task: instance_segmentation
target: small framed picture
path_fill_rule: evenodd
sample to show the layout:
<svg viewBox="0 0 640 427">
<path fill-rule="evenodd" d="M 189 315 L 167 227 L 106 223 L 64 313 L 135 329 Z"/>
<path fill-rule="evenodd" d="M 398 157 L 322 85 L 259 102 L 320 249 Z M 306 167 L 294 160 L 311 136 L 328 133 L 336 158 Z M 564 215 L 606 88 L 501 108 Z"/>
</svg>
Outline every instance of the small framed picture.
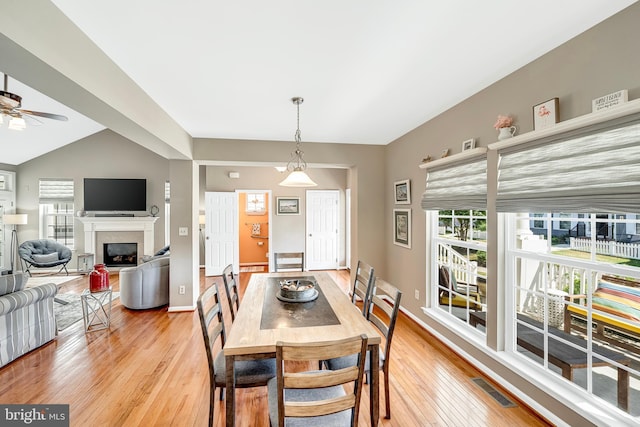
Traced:
<svg viewBox="0 0 640 427">
<path fill-rule="evenodd" d="M 411 204 L 410 189 L 410 180 L 406 180 L 398 181 L 394 183 L 394 198 L 396 204 Z"/>
<path fill-rule="evenodd" d="M 411 248 L 411 209 L 393 209 L 393 244 L 407 248 Z"/>
<path fill-rule="evenodd" d="M 475 140 L 476 139 L 473 138 L 463 141 L 462 146 L 462 151 L 466 151 L 475 148 Z"/>
<path fill-rule="evenodd" d="M 540 130 L 555 125 L 559 120 L 559 98 L 554 98 L 533 107 L 534 130 Z"/>
<path fill-rule="evenodd" d="M 296 197 L 277 197 L 277 209 L 276 211 L 277 215 L 300 215 L 300 199 Z"/>
</svg>

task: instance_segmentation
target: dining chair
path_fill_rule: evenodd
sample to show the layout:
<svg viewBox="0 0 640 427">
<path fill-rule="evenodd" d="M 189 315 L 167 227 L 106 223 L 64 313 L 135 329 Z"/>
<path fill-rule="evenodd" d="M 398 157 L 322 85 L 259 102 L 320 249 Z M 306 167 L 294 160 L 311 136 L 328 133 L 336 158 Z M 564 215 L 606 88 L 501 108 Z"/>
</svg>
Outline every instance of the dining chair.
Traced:
<svg viewBox="0 0 640 427">
<path fill-rule="evenodd" d="M 233 266 L 234 265 L 230 264 L 224 268 L 222 275 L 223 280 L 225 287 L 227 299 L 230 308 L 232 323 L 235 321 L 236 314 L 239 309 L 240 302 L 238 288 L 236 280 L 233 271 Z"/>
<path fill-rule="evenodd" d="M 374 280 L 374 269 L 370 265 L 363 261 L 359 260 L 357 265 L 353 288 L 351 292 L 352 301 L 355 305 L 358 301 L 362 301 L 362 313 L 365 317 L 368 311 L 368 307 L 370 298 L 372 284 Z"/>
<path fill-rule="evenodd" d="M 276 272 L 285 270 L 289 271 L 294 270 L 304 271 L 304 252 L 282 252 L 274 254 L 274 268 Z"/>
<path fill-rule="evenodd" d="M 367 315 L 368 320 L 378 329 L 384 338 L 384 350 L 380 351 L 379 363 L 384 375 L 384 381 L 386 413 L 385 418 L 391 419 L 389 383 L 389 366 L 392 340 L 401 301 L 402 292 L 388 282 L 378 277 L 374 281 L 373 291 L 371 297 L 371 302 L 370 309 Z M 341 369 L 347 366 L 354 365 L 356 361 L 353 356 L 324 360 L 324 365 L 331 370 Z M 370 361 L 368 351 L 364 368 L 368 379 L 370 374 Z"/>
<path fill-rule="evenodd" d="M 220 399 L 223 400 L 223 391 L 226 385 L 226 372 L 225 359 L 223 350 L 226 338 L 226 333 L 222 309 L 217 285 L 215 283 L 210 287 L 202 292 L 197 301 L 198 312 L 203 335 L 209 369 L 210 394 L 209 427 L 213 426 L 214 414 L 214 406 L 213 401 L 216 387 L 220 387 Z M 236 387 L 241 388 L 264 386 L 276 375 L 275 358 L 239 361 L 234 364 L 236 381 Z"/>
<path fill-rule="evenodd" d="M 268 382 L 268 401 L 270 422 L 271 426 L 285 427 L 285 419 L 287 427 L 340 426 L 357 426 L 364 371 L 365 355 L 369 339 L 364 335 L 333 341 L 293 344 L 280 342 L 276 343 L 276 354 L 277 376 Z M 358 362 L 337 371 L 324 370 L 301 372 L 289 372 L 290 364 L 284 363 L 290 361 L 310 361 L 341 356 L 353 356 Z M 342 386 L 346 384 L 354 384 L 347 390 Z"/>
</svg>

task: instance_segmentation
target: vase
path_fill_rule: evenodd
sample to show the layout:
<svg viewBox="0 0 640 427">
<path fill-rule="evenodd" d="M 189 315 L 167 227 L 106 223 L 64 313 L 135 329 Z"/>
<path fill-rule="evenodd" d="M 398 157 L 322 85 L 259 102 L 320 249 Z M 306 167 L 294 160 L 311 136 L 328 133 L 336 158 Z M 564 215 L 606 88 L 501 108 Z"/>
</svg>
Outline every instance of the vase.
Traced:
<svg viewBox="0 0 640 427">
<path fill-rule="evenodd" d="M 512 126 L 508 127 L 504 127 L 499 129 L 498 140 L 502 140 L 510 138 L 514 136 L 516 131 L 516 127 L 515 126 Z"/>
<path fill-rule="evenodd" d="M 95 264 L 94 269 L 90 272 L 89 276 L 90 280 L 90 292 L 101 292 L 105 291 L 109 289 L 109 273 L 106 268 L 105 264 Z"/>
</svg>

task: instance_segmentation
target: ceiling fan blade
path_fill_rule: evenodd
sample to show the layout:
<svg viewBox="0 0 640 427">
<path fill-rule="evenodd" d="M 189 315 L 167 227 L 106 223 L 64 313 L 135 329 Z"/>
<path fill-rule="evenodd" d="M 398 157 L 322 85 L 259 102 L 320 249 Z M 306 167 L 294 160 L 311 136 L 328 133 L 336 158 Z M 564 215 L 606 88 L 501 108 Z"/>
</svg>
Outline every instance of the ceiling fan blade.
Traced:
<svg viewBox="0 0 640 427">
<path fill-rule="evenodd" d="M 30 125 L 40 126 L 44 124 L 42 121 L 35 116 L 25 114 L 20 116 Z"/>
<path fill-rule="evenodd" d="M 68 118 L 66 116 L 55 114 L 43 112 L 28 110 L 20 109 L 16 111 L 18 111 L 23 114 L 29 114 L 27 115 L 37 116 L 41 117 L 46 118 L 63 121 L 68 121 Z"/>
</svg>

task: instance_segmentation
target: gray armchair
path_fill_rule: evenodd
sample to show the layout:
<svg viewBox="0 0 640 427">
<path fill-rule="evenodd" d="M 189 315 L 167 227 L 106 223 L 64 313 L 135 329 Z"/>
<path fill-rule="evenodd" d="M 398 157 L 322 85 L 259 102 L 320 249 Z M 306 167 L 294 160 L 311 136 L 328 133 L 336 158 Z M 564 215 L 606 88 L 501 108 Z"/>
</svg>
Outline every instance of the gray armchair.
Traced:
<svg viewBox="0 0 640 427">
<path fill-rule="evenodd" d="M 126 307 L 132 309 L 146 309 L 158 307 L 165 305 L 169 303 L 169 280 L 170 256 L 161 256 L 134 267 L 129 267 L 121 269 L 119 273 L 120 297 L 122 304 Z"/>
<path fill-rule="evenodd" d="M 25 273 L 31 274 L 30 270 L 32 267 L 41 268 L 47 268 L 60 266 L 58 273 L 65 271 L 68 276 L 66 265 L 71 261 L 72 255 L 71 250 L 62 244 L 50 239 L 41 239 L 39 240 L 31 240 L 23 242 L 19 247 L 18 252 L 21 259 L 26 265 Z"/>
</svg>

